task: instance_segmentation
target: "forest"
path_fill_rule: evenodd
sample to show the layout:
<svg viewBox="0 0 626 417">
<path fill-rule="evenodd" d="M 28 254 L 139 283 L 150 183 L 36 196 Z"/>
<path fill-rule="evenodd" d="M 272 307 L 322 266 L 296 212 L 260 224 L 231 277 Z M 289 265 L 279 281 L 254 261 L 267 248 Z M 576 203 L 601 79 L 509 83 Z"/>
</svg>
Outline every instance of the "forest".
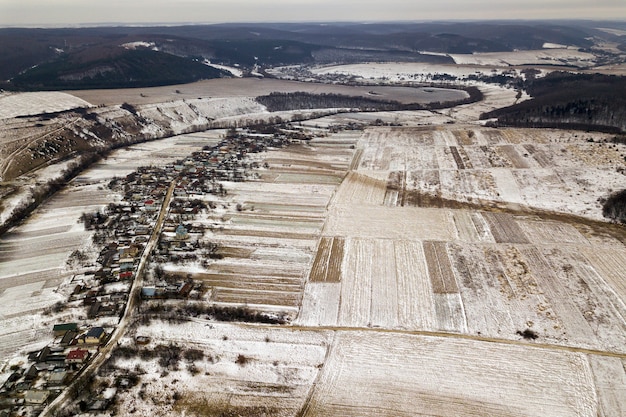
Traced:
<svg viewBox="0 0 626 417">
<path fill-rule="evenodd" d="M 279 111 L 286 111 L 304 109 L 314 109 L 337 108 L 353 109 L 359 111 L 392 111 L 415 110 L 431 110 L 449 107 L 456 105 L 465 104 L 482 100 L 482 93 L 475 87 L 469 87 L 464 89 L 468 94 L 467 98 L 453 102 L 433 102 L 424 104 L 418 103 L 409 103 L 407 104 L 392 100 L 385 100 L 359 96 L 352 96 L 337 94 L 316 94 L 305 92 L 294 92 L 290 93 L 276 92 L 266 95 L 257 97 L 256 101 L 267 107 L 268 111 L 274 112 Z"/>
<path fill-rule="evenodd" d="M 598 74 L 579 74 L 559 71 L 551 73 L 542 78 L 530 77 L 524 84 L 523 88 L 531 95 L 532 99 L 518 104 L 482 114 L 481 119 L 498 119 L 491 125 L 500 126 L 573 128 L 575 129 L 614 132 L 618 133 L 626 131 L 626 78 L 622 77 Z"/>
</svg>

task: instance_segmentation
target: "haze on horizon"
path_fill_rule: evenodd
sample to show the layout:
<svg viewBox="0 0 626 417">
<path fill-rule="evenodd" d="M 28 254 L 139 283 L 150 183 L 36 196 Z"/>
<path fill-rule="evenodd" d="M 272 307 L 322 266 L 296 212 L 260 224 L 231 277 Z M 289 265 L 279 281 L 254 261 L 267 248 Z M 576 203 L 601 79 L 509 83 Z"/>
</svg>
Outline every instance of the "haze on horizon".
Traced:
<svg viewBox="0 0 626 417">
<path fill-rule="evenodd" d="M 487 20 L 560 19 L 626 20 L 626 7 L 622 0 L 599 0 L 592 2 L 585 0 L 492 0 L 441 0 L 437 1 L 413 0 L 251 0 L 111 0 L 107 1 L 65 0 L 0 0 L 0 26 L 63 26 L 117 24 L 137 24 L 142 25 L 163 24 L 218 23 L 243 22 L 310 22 L 371 21 Z"/>
</svg>

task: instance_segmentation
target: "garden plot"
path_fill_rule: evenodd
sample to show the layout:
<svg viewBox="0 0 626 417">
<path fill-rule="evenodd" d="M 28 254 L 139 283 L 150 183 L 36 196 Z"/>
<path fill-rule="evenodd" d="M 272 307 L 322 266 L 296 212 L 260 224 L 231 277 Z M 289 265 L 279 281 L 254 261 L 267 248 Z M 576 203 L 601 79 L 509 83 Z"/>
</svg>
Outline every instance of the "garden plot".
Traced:
<svg viewBox="0 0 626 417">
<path fill-rule="evenodd" d="M 624 280 L 624 271 L 626 271 L 626 250 L 622 244 L 621 248 L 615 248 L 611 247 L 606 249 L 594 247 L 590 248 L 583 248 L 582 252 L 586 258 L 601 277 L 622 301 L 622 306 L 626 301 L 626 280 Z"/>
<path fill-rule="evenodd" d="M 569 346 L 623 352 L 625 328 L 625 306 L 606 281 L 596 272 L 583 255 L 578 254 L 579 247 L 570 244 L 565 246 L 556 243 L 552 245 L 544 244 L 539 248 L 527 245 L 503 245 L 449 244 L 448 249 L 456 278 L 459 286 L 469 333 L 514 340 L 516 333 L 528 328 L 544 341 Z"/>
<path fill-rule="evenodd" d="M 590 244 L 589 240 L 582 235 L 573 225 L 564 223 L 530 218 L 518 218 L 515 219 L 517 224 L 521 229 L 531 242 L 538 244 L 565 244 L 588 245 Z"/>
<path fill-rule="evenodd" d="M 527 129 L 492 129 L 470 126 L 461 129 L 427 128 L 395 128 L 379 127 L 367 129 L 358 144 L 362 150 L 361 161 L 357 171 L 374 177 L 373 172 L 388 173 L 388 186 L 385 205 L 430 204 L 441 205 L 434 200 L 421 198 L 427 195 L 465 202 L 478 200 L 524 205 L 546 210 L 558 211 L 596 218 L 602 217 L 597 199 L 608 195 L 611 189 L 619 189 L 624 178 L 619 169 L 623 166 L 621 145 L 613 147 L 598 142 L 607 138 L 604 134 L 590 134 L 589 138 L 572 132 L 538 131 Z M 414 191 L 418 194 L 413 196 L 403 194 Z"/>
<path fill-rule="evenodd" d="M 74 181 L 85 183 L 107 181 L 115 177 L 123 177 L 143 166 L 167 164 L 188 156 L 194 151 L 198 151 L 204 146 L 215 146 L 221 139 L 222 130 L 211 131 L 181 135 L 165 139 L 152 141 L 130 146 L 111 153 L 106 159 L 94 164 L 87 170 L 82 172 Z"/>
<path fill-rule="evenodd" d="M 218 217 L 211 216 L 201 222 L 211 224 L 212 231 L 206 236 L 221 248 L 220 252 L 225 258 L 211 261 L 205 274 L 197 274 L 197 278 L 204 280 L 211 289 L 211 299 L 217 302 L 237 304 L 245 303 L 262 307 L 281 308 L 294 311 L 300 306 L 306 278 L 312 263 L 316 265 L 311 279 L 323 282 L 335 282 L 340 280 L 343 244 L 342 237 L 321 240 L 318 256 L 325 260 L 314 260 L 316 244 L 325 221 L 327 207 L 352 158 L 353 150 L 348 149 L 345 140 L 355 141 L 353 136 L 344 135 L 338 139 L 333 136 L 327 138 L 331 143 L 317 141 L 313 147 L 293 146 L 265 153 L 259 161 L 270 166 L 260 171 L 260 178 L 254 181 L 225 183 L 228 194 L 225 199 L 231 203 L 237 203 L 237 211 L 229 209 Z M 229 252 L 240 254 L 235 256 L 229 256 Z M 377 181 L 363 177 L 371 182 Z"/>
<path fill-rule="evenodd" d="M 596 396 L 593 375 L 587 358 L 583 354 L 529 348 L 525 346 L 501 345 L 478 341 L 384 333 L 370 332 L 338 332 L 329 355 L 304 409 L 304 416 L 352 415 L 367 416 L 415 416 L 452 415 L 475 416 L 495 415 L 508 417 L 525 416 L 594 417 L 597 411 Z"/>
<path fill-rule="evenodd" d="M 139 373 L 139 384 L 126 390 L 119 390 L 117 395 L 118 415 L 127 416 L 148 414 L 157 416 L 178 415 L 217 415 L 234 412 L 244 415 L 294 416 L 302 406 L 318 372 L 318 367 L 323 363 L 330 337 L 322 333 L 240 326 L 204 321 L 175 324 L 157 322 L 136 328 L 122 343 L 139 353 L 144 350 L 153 351 L 158 345 L 167 346 L 174 345 L 180 356 L 176 363 L 165 366 L 157 359 L 142 360 L 140 356 L 116 359 L 99 378 L 109 385 L 114 383 L 115 375 Z M 148 346 L 134 346 L 134 334 L 149 336 L 151 340 Z M 185 354 L 193 348 L 194 356 Z"/>
<path fill-rule="evenodd" d="M 41 313 L 55 304 L 66 300 L 66 296 L 58 288 L 73 277 L 73 270 L 67 269 L 66 260 L 73 251 L 79 250 L 89 254 L 90 248 L 90 235 L 78 221 L 82 212 L 99 210 L 112 199 L 106 193 L 94 187 L 72 187 L 56 195 L 37 210 L 26 223 L 14 229 L 0 239 L 0 314 L 3 324 L 0 328 L 0 357 L 10 358 L 18 352 L 49 340 L 49 332 L 40 330 L 42 321 L 54 319 L 52 317 L 41 319 Z"/>
<path fill-rule="evenodd" d="M 491 233 L 497 243 L 529 243 L 521 228 L 517 224 L 513 216 L 505 213 L 498 213 L 485 212 L 482 215 L 488 223 Z"/>
</svg>

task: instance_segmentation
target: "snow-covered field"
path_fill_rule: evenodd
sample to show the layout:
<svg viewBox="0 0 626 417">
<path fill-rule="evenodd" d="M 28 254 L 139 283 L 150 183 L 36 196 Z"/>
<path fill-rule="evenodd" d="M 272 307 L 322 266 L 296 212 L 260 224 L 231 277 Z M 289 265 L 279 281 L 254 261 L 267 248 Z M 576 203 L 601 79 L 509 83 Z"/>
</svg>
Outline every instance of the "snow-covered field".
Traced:
<svg viewBox="0 0 626 417">
<path fill-rule="evenodd" d="M 192 348 L 203 352 L 205 358 L 192 361 L 181 360 L 177 369 L 164 369 L 154 361 L 144 361 L 138 358 L 116 361 L 116 367 L 120 369 L 105 379 L 112 384 L 116 375 L 140 370 L 140 384 L 118 395 L 118 415 L 218 415 L 236 411 L 242 415 L 294 416 L 304 402 L 322 364 L 332 336 L 321 332 L 308 331 L 294 332 L 288 329 L 271 329 L 260 326 L 247 327 L 204 321 L 196 321 L 179 324 L 157 322 L 136 328 L 123 343 L 132 346 L 134 335 L 148 335 L 151 339 L 150 345 L 138 349 L 153 350 L 155 346 L 174 344 L 183 351 Z M 176 400 L 171 397 L 175 392 L 178 396 Z M 154 400 L 142 402 L 142 398 Z"/>
<path fill-rule="evenodd" d="M 496 66 L 545 65 L 562 65 L 573 66 L 582 68 L 594 66 L 596 58 L 593 54 L 578 51 L 577 49 L 562 48 L 562 45 L 558 45 L 548 44 L 549 48 L 541 50 L 520 51 L 510 52 L 498 52 L 466 54 L 450 54 L 456 64 L 461 65 Z"/>
<path fill-rule="evenodd" d="M 0 93 L 0 119 L 8 119 L 20 116 L 34 115 L 44 113 L 49 113 L 83 107 L 92 107 L 90 103 L 73 95 L 61 92 L 28 92 L 26 93 Z"/>
<path fill-rule="evenodd" d="M 590 417 L 598 415 L 597 395 L 594 389 L 594 369 L 585 355 L 546 349 L 535 349 L 517 345 L 500 345 L 479 341 L 376 332 L 346 332 L 338 331 L 313 392 L 304 408 L 303 416 L 326 416 L 335 415 L 358 416 L 508 416 L 555 416 Z M 602 410 L 609 413 L 621 410 L 615 408 Z M 602 395 L 612 396 L 612 392 L 602 392 Z"/>
<path fill-rule="evenodd" d="M 569 131 L 485 128 L 476 122 L 480 110 L 516 101 L 515 91 L 485 86 L 486 101 L 439 112 L 381 113 L 381 120 L 402 124 L 328 133 L 327 128 L 342 122 L 373 122 L 378 114 L 332 116 L 302 124 L 325 136 L 247 157 L 259 166 L 247 182 L 224 182 L 228 194 L 199 196 L 216 207 L 192 221 L 205 227 L 204 240 L 217 244 L 222 258 L 179 265 L 167 264 L 165 270 L 204 280 L 209 289 L 206 299 L 220 305 L 245 305 L 253 309 L 285 313 L 292 322 L 286 325 L 224 324 L 202 317 L 180 322 L 132 325 L 121 345 L 135 348 L 136 336 L 150 336 L 149 345 L 136 347 L 151 353 L 171 344 L 184 358 L 164 366 L 156 359 L 120 358 L 100 371 L 98 386 L 113 391 L 120 375 L 136 374 L 140 381 L 133 387 L 117 389 L 116 415 L 183 415 L 362 416 L 457 415 L 614 417 L 626 413 L 626 287 L 622 276 L 626 266 L 626 239 L 621 229 L 602 222 L 598 198 L 624 186 L 623 146 L 603 143 L 606 135 Z M 88 249 L 89 236 L 77 222 L 80 213 L 116 199 L 104 187 L 110 178 L 125 175 L 142 165 L 169 163 L 207 145 L 216 145 L 223 130 L 176 137 L 119 150 L 77 178 L 68 189 L 44 205 L 34 217 L 0 241 L 0 301 L 3 324 L 0 340 L 4 355 L 20 354 L 49 340 L 49 325 L 60 316 L 41 316 L 41 310 L 60 299 L 69 273 L 63 262 L 74 248 Z M 145 114 L 179 116 L 182 128 L 198 116 L 174 106 L 145 104 Z M 396 64 L 375 64 L 378 75 L 413 71 Z M 0 375 L 7 378 L 13 359 L 0 364 Z M 202 358 L 185 359 L 184 351 L 198 349 Z"/>
<path fill-rule="evenodd" d="M 384 85 L 356 86 L 336 85 L 320 83 L 310 83 L 273 79 L 241 78 L 231 79 L 225 78 L 201 81 L 194 83 L 181 85 L 158 87 L 108 90 L 88 90 L 70 91 L 69 94 L 97 105 L 119 105 L 126 102 L 136 105 L 166 103 L 171 101 L 209 99 L 251 98 L 276 92 L 308 92 L 314 94 L 339 94 L 355 96 L 373 97 L 384 100 L 395 100 L 406 103 L 435 101 L 465 98 L 465 93 L 461 91 L 452 91 L 444 89 L 433 89 L 429 92 L 425 91 L 420 88 Z"/>
</svg>

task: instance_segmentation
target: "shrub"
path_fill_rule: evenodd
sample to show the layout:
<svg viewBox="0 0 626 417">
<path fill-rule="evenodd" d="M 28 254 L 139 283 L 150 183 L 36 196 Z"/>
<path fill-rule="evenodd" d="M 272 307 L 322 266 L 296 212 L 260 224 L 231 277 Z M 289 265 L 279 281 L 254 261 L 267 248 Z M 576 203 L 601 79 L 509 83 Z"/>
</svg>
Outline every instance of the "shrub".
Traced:
<svg viewBox="0 0 626 417">
<path fill-rule="evenodd" d="M 530 340 L 534 340 L 538 338 L 538 337 L 537 333 L 530 329 L 526 329 L 523 331 L 517 331 L 516 333 L 521 336 L 525 339 Z"/>
<path fill-rule="evenodd" d="M 626 223 L 626 189 L 619 191 L 612 194 L 604 201 L 602 210 L 603 216 L 617 222 Z"/>
<path fill-rule="evenodd" d="M 249 361 L 249 358 L 242 354 L 239 354 L 235 362 L 237 364 L 241 366 L 245 366 Z"/>
</svg>

